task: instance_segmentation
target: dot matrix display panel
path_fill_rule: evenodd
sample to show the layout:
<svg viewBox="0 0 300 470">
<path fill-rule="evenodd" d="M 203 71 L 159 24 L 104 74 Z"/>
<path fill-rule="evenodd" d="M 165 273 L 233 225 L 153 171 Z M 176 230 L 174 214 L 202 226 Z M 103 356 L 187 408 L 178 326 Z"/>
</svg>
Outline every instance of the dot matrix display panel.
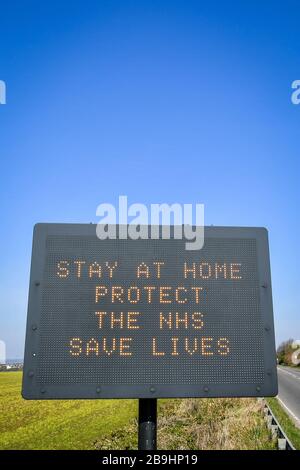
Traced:
<svg viewBox="0 0 300 470">
<path fill-rule="evenodd" d="M 54 224 L 37 224 L 34 234 L 23 385 L 23 397 L 32 399 L 55 398 L 161 397 L 216 396 L 269 396 L 277 394 L 277 380 L 267 231 L 259 228 L 205 227 L 204 247 L 200 250 L 189 251 L 185 249 L 185 240 L 127 240 L 119 239 L 102 241 L 96 238 L 96 225 Z"/>
</svg>

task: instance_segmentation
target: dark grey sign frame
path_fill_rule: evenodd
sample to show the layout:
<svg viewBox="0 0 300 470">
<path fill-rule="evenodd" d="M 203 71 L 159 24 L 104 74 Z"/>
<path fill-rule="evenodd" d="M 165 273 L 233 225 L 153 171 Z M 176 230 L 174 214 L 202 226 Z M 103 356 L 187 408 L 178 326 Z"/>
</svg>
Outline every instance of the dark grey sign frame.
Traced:
<svg viewBox="0 0 300 470">
<path fill-rule="evenodd" d="M 210 384 L 200 383 L 196 385 L 187 384 L 169 385 L 162 385 L 155 383 L 151 385 L 129 384 L 124 385 L 92 384 L 55 385 L 51 384 L 43 386 L 37 383 L 36 378 L 40 333 L 39 329 L 42 288 L 42 277 L 44 266 L 46 239 L 48 235 L 66 235 L 91 236 L 96 234 L 96 224 L 36 224 L 34 229 L 29 294 L 23 380 L 22 395 L 25 399 L 88 399 L 111 398 L 146 398 L 197 397 L 247 397 L 276 396 L 278 391 L 274 327 L 268 240 L 268 234 L 266 228 L 240 227 L 205 227 L 205 236 L 217 238 L 255 238 L 257 243 L 257 257 L 260 288 L 260 300 L 262 320 L 265 375 L 265 383 L 241 384 Z"/>
</svg>

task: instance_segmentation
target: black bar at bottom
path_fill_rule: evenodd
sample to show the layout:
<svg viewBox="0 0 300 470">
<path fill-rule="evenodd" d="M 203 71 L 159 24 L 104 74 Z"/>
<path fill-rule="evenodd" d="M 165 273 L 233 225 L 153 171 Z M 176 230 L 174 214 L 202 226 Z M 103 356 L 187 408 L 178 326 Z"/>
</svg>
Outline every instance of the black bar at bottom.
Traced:
<svg viewBox="0 0 300 470">
<path fill-rule="evenodd" d="M 139 399 L 139 412 L 138 435 L 138 450 L 156 450 L 157 442 L 157 399 L 153 398 L 148 399 Z"/>
</svg>

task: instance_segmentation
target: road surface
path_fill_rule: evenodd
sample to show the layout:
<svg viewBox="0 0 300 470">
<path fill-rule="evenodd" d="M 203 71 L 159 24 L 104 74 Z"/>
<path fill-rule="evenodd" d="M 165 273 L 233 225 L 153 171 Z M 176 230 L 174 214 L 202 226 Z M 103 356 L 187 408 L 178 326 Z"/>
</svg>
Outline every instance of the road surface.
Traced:
<svg viewBox="0 0 300 470">
<path fill-rule="evenodd" d="M 278 387 L 279 385 L 278 399 L 282 406 L 285 410 L 293 419 L 296 425 L 300 428 L 300 370 L 291 367 L 283 366 L 278 366 Z"/>
</svg>

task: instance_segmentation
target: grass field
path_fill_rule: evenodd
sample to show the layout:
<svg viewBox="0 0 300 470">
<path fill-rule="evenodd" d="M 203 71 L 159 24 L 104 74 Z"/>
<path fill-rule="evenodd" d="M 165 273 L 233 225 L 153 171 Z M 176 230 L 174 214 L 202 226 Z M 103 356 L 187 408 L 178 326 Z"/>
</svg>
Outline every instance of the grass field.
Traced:
<svg viewBox="0 0 300 470">
<path fill-rule="evenodd" d="M 0 449 L 133 449 L 137 447 L 137 400 L 25 401 L 20 396 L 22 372 L 0 372 Z M 159 400 L 158 445 L 159 449 L 275 449 L 275 444 L 271 439 L 264 423 L 259 403 L 253 399 L 199 399 L 179 400 L 172 399 L 168 400 Z"/>
<path fill-rule="evenodd" d="M 0 449 L 91 449 L 96 441 L 118 429 L 122 428 L 136 416 L 137 408 L 137 402 L 132 400 L 78 400 L 40 401 L 27 401 L 20 396 L 22 372 L 1 372 L 0 377 Z"/>
</svg>

